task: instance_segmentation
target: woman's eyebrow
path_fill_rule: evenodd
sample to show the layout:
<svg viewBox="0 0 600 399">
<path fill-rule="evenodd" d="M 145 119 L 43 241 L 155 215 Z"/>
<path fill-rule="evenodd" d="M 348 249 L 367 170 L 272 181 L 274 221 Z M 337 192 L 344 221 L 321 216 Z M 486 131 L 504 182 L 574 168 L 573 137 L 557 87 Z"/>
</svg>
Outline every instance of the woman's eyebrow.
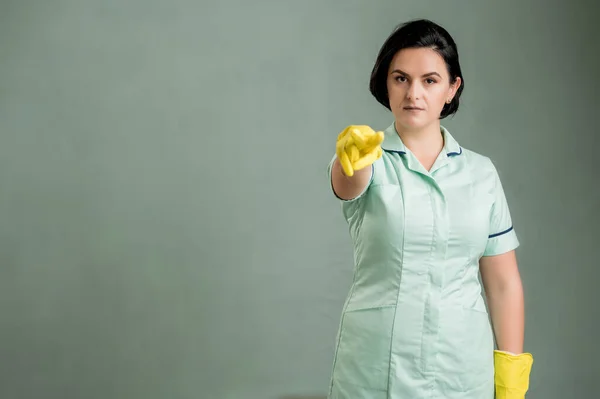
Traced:
<svg viewBox="0 0 600 399">
<path fill-rule="evenodd" d="M 439 73 L 435 72 L 429 72 L 423 75 L 422 76 L 422 77 L 437 76 L 441 78 L 441 76 Z M 398 73 L 403 75 L 410 76 L 410 75 L 399 69 L 395 69 L 390 73 Z"/>
</svg>

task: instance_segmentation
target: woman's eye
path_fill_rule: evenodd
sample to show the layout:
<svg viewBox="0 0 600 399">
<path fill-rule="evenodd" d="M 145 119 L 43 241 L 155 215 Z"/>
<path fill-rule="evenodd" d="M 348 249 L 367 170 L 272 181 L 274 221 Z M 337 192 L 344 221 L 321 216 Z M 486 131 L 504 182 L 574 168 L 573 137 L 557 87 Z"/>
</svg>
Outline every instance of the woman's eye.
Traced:
<svg viewBox="0 0 600 399">
<path fill-rule="evenodd" d="M 401 76 L 397 76 L 396 79 L 396 81 L 404 82 L 406 79 L 405 77 Z"/>
<path fill-rule="evenodd" d="M 431 84 L 435 83 L 435 80 L 431 79 L 427 79 L 426 82 L 429 84 Z"/>
</svg>

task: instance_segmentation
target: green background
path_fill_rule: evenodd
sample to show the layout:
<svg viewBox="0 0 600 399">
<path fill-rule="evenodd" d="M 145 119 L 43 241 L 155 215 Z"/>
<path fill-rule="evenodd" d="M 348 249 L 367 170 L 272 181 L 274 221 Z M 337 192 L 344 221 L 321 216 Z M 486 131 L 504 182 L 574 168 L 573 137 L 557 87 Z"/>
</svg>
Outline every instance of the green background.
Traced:
<svg viewBox="0 0 600 399">
<path fill-rule="evenodd" d="M 444 25 L 457 40 L 466 83 L 459 115 L 443 123 L 463 146 L 491 157 L 499 169 L 521 243 L 518 253 L 526 294 L 527 320 L 526 347 L 535 357 L 529 399 L 596 398 L 600 351 L 597 341 L 600 313 L 598 247 L 599 204 L 598 165 L 598 34 L 594 23 L 600 7 L 591 1 L 316 1 L 0 0 L 0 398 L 5 399 L 45 398 L 246 399 L 323 396 L 327 393 L 335 335 L 343 302 L 351 281 L 352 251 L 346 227 L 325 175 L 338 132 L 349 124 L 366 124 L 384 130 L 393 119 L 368 93 L 369 74 L 380 46 L 396 24 L 417 17 L 430 18 Z"/>
</svg>

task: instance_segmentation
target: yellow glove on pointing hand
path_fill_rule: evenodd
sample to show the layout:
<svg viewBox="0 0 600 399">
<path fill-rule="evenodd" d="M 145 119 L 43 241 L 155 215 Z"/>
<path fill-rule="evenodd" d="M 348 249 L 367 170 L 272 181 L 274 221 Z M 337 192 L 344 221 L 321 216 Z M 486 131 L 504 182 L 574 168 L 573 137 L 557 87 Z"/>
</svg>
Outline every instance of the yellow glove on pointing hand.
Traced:
<svg viewBox="0 0 600 399">
<path fill-rule="evenodd" d="M 336 154 L 344 171 L 347 176 L 353 176 L 354 172 L 372 164 L 382 156 L 382 150 L 380 146 L 384 137 L 384 133 L 380 131 L 376 132 L 368 126 L 364 125 L 350 125 L 343 130 L 338 136 L 336 144 Z"/>
<path fill-rule="evenodd" d="M 495 350 L 494 355 L 495 377 L 496 399 L 524 399 L 529 387 L 529 378 L 533 362 L 533 356 L 529 353 L 524 353 L 516 355 L 501 351 Z"/>
</svg>

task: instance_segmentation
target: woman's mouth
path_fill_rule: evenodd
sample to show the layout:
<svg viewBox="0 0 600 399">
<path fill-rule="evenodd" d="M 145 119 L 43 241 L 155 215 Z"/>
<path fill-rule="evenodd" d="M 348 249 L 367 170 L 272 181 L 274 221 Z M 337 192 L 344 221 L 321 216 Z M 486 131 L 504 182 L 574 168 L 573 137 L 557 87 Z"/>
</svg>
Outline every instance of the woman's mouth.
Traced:
<svg viewBox="0 0 600 399">
<path fill-rule="evenodd" d="M 404 110 L 411 111 L 422 111 L 425 109 L 421 108 L 412 106 L 407 106 L 403 108 Z"/>
</svg>

